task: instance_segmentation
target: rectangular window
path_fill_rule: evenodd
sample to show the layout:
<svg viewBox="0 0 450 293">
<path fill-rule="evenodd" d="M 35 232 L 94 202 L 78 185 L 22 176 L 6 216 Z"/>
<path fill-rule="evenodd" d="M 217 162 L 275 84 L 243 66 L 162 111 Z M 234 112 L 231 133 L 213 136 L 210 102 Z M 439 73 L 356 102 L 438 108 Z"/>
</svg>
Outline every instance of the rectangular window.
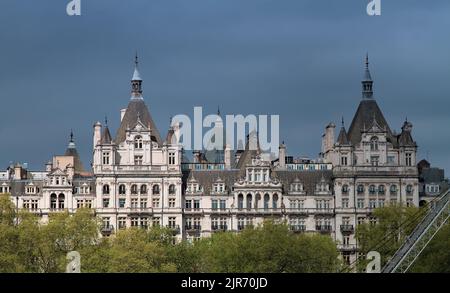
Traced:
<svg viewBox="0 0 450 293">
<path fill-rule="evenodd" d="M 357 202 L 357 208 L 361 208 L 360 209 L 364 208 L 364 203 L 365 205 L 364 200 L 365 199 L 358 199 Z"/>
<path fill-rule="evenodd" d="M 141 217 L 140 220 L 140 227 L 146 229 L 148 228 L 148 218 L 146 217 Z"/>
<path fill-rule="evenodd" d="M 196 210 L 200 209 L 200 200 L 194 200 L 194 209 Z"/>
<path fill-rule="evenodd" d="M 169 152 L 169 165 L 175 165 L 175 152 Z"/>
<path fill-rule="evenodd" d="M 143 156 L 139 155 L 141 156 L 134 156 L 134 164 L 137 165 L 142 165 L 143 161 Z"/>
<path fill-rule="evenodd" d="M 139 219 L 136 217 L 132 217 L 131 220 L 131 227 L 137 227 L 139 223 Z"/>
<path fill-rule="evenodd" d="M 220 200 L 220 210 L 225 210 L 226 208 L 226 200 Z"/>
<path fill-rule="evenodd" d="M 349 199 L 342 199 L 342 208 L 348 208 L 349 206 Z"/>
<path fill-rule="evenodd" d="M 109 198 L 103 198 L 103 208 L 108 208 L 109 206 Z"/>
<path fill-rule="evenodd" d="M 144 209 L 147 208 L 147 198 L 141 198 L 140 201 L 140 207 Z"/>
<path fill-rule="evenodd" d="M 152 200 L 152 204 L 153 208 L 159 208 L 160 201 L 159 198 L 153 198 Z"/>
<path fill-rule="evenodd" d="M 152 220 L 152 226 L 160 226 L 160 217 L 154 217 Z"/>
<path fill-rule="evenodd" d="M 374 166 L 378 166 L 379 162 L 379 156 L 371 156 L 371 165 Z"/>
<path fill-rule="evenodd" d="M 125 229 L 126 227 L 126 217 L 119 217 L 118 220 L 119 229 Z"/>
<path fill-rule="evenodd" d="M 169 208 L 175 208 L 176 199 L 174 198 L 169 198 Z"/>
<path fill-rule="evenodd" d="M 132 198 L 131 201 L 131 208 L 135 208 L 134 209 L 138 208 L 138 199 L 136 198 Z"/>
<path fill-rule="evenodd" d="M 110 163 L 110 153 L 108 152 L 104 152 L 103 155 L 103 164 L 106 165 Z"/>
<path fill-rule="evenodd" d="M 405 156 L 406 162 L 406 166 L 412 166 L 412 154 L 410 153 L 406 153 Z"/>
<path fill-rule="evenodd" d="M 345 156 L 341 157 L 341 165 L 346 166 L 347 166 L 348 163 L 347 158 L 348 157 Z"/>
<path fill-rule="evenodd" d="M 173 228 L 175 228 L 176 224 L 176 218 L 174 217 L 169 217 L 168 220 L 168 227 Z"/>
<path fill-rule="evenodd" d="M 212 201 L 211 205 L 213 210 L 217 210 L 218 208 L 218 201 L 216 200 L 212 200 Z"/>
<path fill-rule="evenodd" d="M 192 208 L 192 200 L 186 200 L 185 203 L 185 208 L 189 210 Z"/>
<path fill-rule="evenodd" d="M 124 198 L 120 198 L 119 201 L 119 206 L 120 208 L 124 208 L 126 203 L 126 199 Z"/>
<path fill-rule="evenodd" d="M 394 165 L 395 163 L 395 156 L 388 156 L 387 159 L 387 163 L 390 165 Z"/>
</svg>

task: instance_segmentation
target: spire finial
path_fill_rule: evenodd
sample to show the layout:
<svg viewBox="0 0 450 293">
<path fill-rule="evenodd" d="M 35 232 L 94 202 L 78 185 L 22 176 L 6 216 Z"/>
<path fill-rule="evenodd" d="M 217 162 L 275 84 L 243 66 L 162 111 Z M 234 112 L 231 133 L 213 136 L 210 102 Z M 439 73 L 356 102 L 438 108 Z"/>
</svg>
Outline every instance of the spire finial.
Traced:
<svg viewBox="0 0 450 293">
<path fill-rule="evenodd" d="M 370 72 L 369 67 L 369 60 L 368 53 L 366 53 L 365 62 L 364 77 L 362 81 L 363 94 L 363 98 L 366 99 L 371 99 L 373 96 L 373 83 Z"/>
<path fill-rule="evenodd" d="M 220 116 L 220 106 L 218 106 L 217 115 Z"/>
<path fill-rule="evenodd" d="M 342 115 L 341 120 L 341 126 L 344 127 L 344 118 Z"/>
<path fill-rule="evenodd" d="M 73 138 L 74 134 L 73 136 L 73 131 L 71 128 L 70 135 L 70 142 L 73 142 Z"/>
<path fill-rule="evenodd" d="M 135 58 L 135 66 L 137 69 L 138 65 L 138 54 L 136 49 Z"/>
<path fill-rule="evenodd" d="M 106 114 L 105 116 L 105 125 L 107 128 L 108 124 L 108 119 Z"/>
</svg>

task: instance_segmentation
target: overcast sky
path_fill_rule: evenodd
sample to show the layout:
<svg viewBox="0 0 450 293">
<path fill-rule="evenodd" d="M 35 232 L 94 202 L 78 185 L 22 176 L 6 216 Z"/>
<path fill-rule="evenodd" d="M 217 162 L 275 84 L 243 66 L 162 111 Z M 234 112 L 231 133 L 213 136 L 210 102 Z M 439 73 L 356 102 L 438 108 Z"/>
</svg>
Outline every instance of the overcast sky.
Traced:
<svg viewBox="0 0 450 293">
<path fill-rule="evenodd" d="M 323 127 L 333 120 L 338 126 L 343 115 L 348 127 L 360 100 L 364 54 L 369 52 L 376 99 L 391 127 L 398 131 L 406 117 L 414 124 L 413 135 L 419 146 L 419 156 L 449 170 L 450 164 L 450 96 L 450 0 L 382 0 L 382 16 L 372 17 L 366 15 L 365 0 L 126 0 L 82 0 L 82 17 L 66 16 L 66 0 L 0 0 L 0 6 L 0 166 L 2 170 L 11 162 L 26 162 L 35 170 L 44 168 L 44 163 L 54 155 L 63 153 L 67 145 L 70 129 L 74 129 L 76 144 L 86 167 L 90 165 L 92 150 L 92 124 L 108 115 L 110 128 L 115 132 L 119 124 L 119 112 L 129 101 L 134 52 L 139 51 L 145 99 L 161 133 L 165 137 L 171 116 L 183 113 L 192 115 L 194 106 L 203 106 L 205 114 L 214 113 L 219 105 L 223 114 L 280 114 L 281 140 L 285 141 L 290 155 L 316 157 L 320 150 Z"/>
</svg>

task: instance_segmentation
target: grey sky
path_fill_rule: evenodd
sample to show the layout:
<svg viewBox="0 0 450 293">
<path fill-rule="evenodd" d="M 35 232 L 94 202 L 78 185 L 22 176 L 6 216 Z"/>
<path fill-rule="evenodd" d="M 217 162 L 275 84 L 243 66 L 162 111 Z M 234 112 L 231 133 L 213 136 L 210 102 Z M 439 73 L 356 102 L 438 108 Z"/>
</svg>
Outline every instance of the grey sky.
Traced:
<svg viewBox="0 0 450 293">
<path fill-rule="evenodd" d="M 82 0 L 82 17 L 70 17 L 65 14 L 65 7 L 69 0 L 1 0 L 0 5 L 0 94 L 1 102 L 0 129 L 0 166 L 3 170 L 10 161 L 28 162 L 33 169 L 41 169 L 52 155 L 64 153 L 70 129 L 74 129 L 77 146 L 86 167 L 91 159 L 93 123 L 107 115 L 114 134 L 119 124 L 119 110 L 128 104 L 134 52 L 139 50 L 141 74 L 144 80 L 144 96 L 161 133 L 165 136 L 171 116 L 183 113 L 192 115 L 193 106 L 204 106 L 205 112 L 214 113 L 219 104 L 223 114 L 280 114 L 281 139 L 286 141 L 289 154 L 315 157 L 320 150 L 320 141 L 323 128 L 330 120 L 338 124 L 343 115 L 348 126 L 361 98 L 360 82 L 363 71 L 363 56 L 369 52 L 376 99 L 393 129 L 399 130 L 406 116 L 414 125 L 413 134 L 419 146 L 419 157 L 429 157 L 432 164 L 450 168 L 449 96 L 450 90 L 450 0 L 382 0 L 382 17 L 369 17 L 365 12 L 365 0 L 145 0 Z"/>
</svg>

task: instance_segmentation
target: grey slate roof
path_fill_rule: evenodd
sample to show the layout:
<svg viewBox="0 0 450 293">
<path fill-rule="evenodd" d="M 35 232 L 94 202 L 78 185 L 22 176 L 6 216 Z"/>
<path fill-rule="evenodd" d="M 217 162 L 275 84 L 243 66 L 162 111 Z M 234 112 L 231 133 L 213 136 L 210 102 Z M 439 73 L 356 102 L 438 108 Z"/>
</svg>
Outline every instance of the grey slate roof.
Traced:
<svg viewBox="0 0 450 293">
<path fill-rule="evenodd" d="M 326 170 L 302 171 L 284 170 L 277 170 L 273 171 L 278 179 L 282 182 L 284 188 L 284 192 L 288 191 L 291 183 L 298 182 L 302 183 L 307 195 L 313 195 L 315 191 L 316 186 L 323 178 L 330 186 L 330 191 L 332 187 L 332 170 Z"/>
<path fill-rule="evenodd" d="M 132 98 L 129 103 L 124 116 L 122 120 L 119 128 L 117 131 L 115 141 L 118 144 L 122 143 L 126 137 L 126 129 L 133 129 L 136 125 L 139 117 L 141 122 L 152 130 L 152 140 L 158 143 L 161 147 L 162 143 L 161 137 L 143 99 L 138 99 Z"/>
<path fill-rule="evenodd" d="M 112 140 L 110 132 L 108 126 L 104 126 L 106 127 L 104 128 L 101 136 L 101 144 L 111 144 Z"/>
<path fill-rule="evenodd" d="M 204 189 L 204 194 L 210 194 L 212 186 L 219 178 L 224 181 L 228 192 L 230 192 L 229 188 L 239 179 L 240 175 L 239 170 L 192 170 L 183 172 L 183 183 L 185 189 L 188 180 L 194 178 Z"/>
<path fill-rule="evenodd" d="M 348 139 L 353 145 L 357 145 L 361 140 L 361 131 L 365 129 L 367 130 L 373 123 L 374 119 L 376 120 L 378 124 L 381 128 L 386 129 L 387 133 L 388 140 L 395 144 L 395 140 L 391 130 L 379 107 L 374 99 L 363 99 L 360 103 L 353 119 L 350 126 L 348 133 Z"/>
<path fill-rule="evenodd" d="M 345 127 L 342 126 L 339 134 L 337 139 L 337 143 L 340 145 L 349 145 L 350 143 L 349 139 L 348 138 L 347 131 L 346 133 Z"/>
</svg>

